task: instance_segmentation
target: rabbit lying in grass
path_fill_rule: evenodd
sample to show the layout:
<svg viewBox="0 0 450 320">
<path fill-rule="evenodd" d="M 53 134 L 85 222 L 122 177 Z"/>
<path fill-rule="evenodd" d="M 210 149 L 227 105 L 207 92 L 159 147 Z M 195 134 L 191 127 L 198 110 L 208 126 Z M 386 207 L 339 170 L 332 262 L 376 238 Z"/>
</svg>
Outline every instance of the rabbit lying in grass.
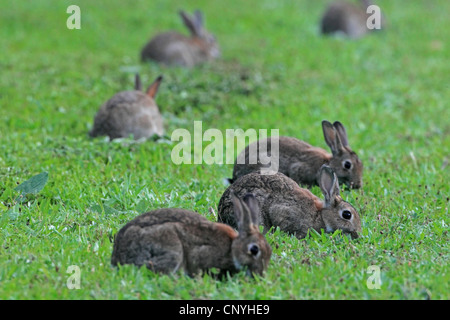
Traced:
<svg viewBox="0 0 450 320">
<path fill-rule="evenodd" d="M 182 10 L 179 13 L 186 27 L 189 29 L 191 36 L 189 37 L 173 31 L 159 34 L 150 40 L 144 47 L 141 52 L 141 58 L 143 61 L 148 59 L 169 65 L 176 65 L 190 67 L 220 57 L 220 50 L 215 38 L 212 34 L 208 33 L 204 27 L 203 16 L 200 10 L 195 10 L 194 16 L 190 16 Z"/>
<path fill-rule="evenodd" d="M 141 83 L 139 75 L 136 75 L 135 91 L 123 91 L 118 93 L 101 106 L 94 119 L 94 124 L 89 136 L 95 137 L 107 135 L 111 140 L 116 138 L 127 137 L 133 135 L 136 140 L 142 138 L 148 138 L 154 135 L 162 136 L 164 133 L 163 120 L 157 105 L 154 99 L 162 79 L 161 75 L 150 85 L 145 93 L 141 91 Z"/>
<path fill-rule="evenodd" d="M 319 170 L 323 164 L 329 165 L 337 175 L 340 184 L 344 183 L 353 188 L 362 188 L 362 183 L 363 165 L 356 153 L 352 151 L 349 145 L 347 135 L 345 128 L 341 123 L 337 121 L 332 124 L 327 121 L 322 121 L 322 127 L 325 140 L 332 152 L 332 155 L 320 148 L 314 147 L 303 141 L 290 137 L 278 137 L 279 148 L 278 171 L 291 178 L 299 184 L 310 187 L 319 184 Z M 262 166 L 259 157 L 271 153 L 271 137 L 264 141 L 263 147 L 260 147 L 261 141 L 254 142 L 252 145 L 247 146 L 238 156 L 235 162 L 233 172 L 233 178 L 228 180 L 232 183 L 242 176 L 251 172 L 259 171 Z M 251 157 L 250 152 L 255 149 L 257 153 L 257 163 L 251 164 L 249 160 Z"/>
<path fill-rule="evenodd" d="M 342 32 L 351 38 L 360 38 L 372 30 L 367 27 L 367 21 L 370 15 L 366 12 L 368 7 L 373 4 L 371 0 L 361 0 L 358 5 L 350 2 L 340 1 L 333 2 L 329 5 L 321 19 L 321 32 L 324 34 L 328 34 L 338 32 Z M 382 28 L 383 23 L 383 19 L 380 22 Z"/>
<path fill-rule="evenodd" d="M 267 268 L 272 251 L 264 236 L 260 233 L 258 225 L 259 213 L 256 199 L 251 195 L 247 195 L 242 200 L 230 193 L 230 208 L 239 232 L 237 233 L 228 225 L 212 222 L 199 214 L 188 210 L 172 208 L 155 210 L 139 216 L 124 226 L 116 235 L 111 261 L 112 265 L 127 264 L 144 265 L 155 272 L 174 273 L 183 269 L 190 277 L 212 268 L 218 268 L 223 276 L 227 272 L 232 274 L 245 269 L 248 276 L 254 274 L 262 275 Z"/>
<path fill-rule="evenodd" d="M 262 224 L 264 228 L 264 233 L 273 227 L 279 227 L 281 231 L 293 234 L 300 239 L 305 237 L 311 228 L 320 233 L 323 229 L 327 234 L 341 229 L 344 234 L 350 234 L 352 238 L 357 238 L 361 230 L 361 224 L 358 212 L 348 203 L 341 199 L 337 177 L 329 166 L 323 165 L 320 170 L 319 179 L 319 185 L 325 198 L 324 202 L 306 189 L 300 188 L 296 182 L 281 173 L 268 174 L 264 175 L 257 172 L 250 173 L 241 177 L 226 189 L 219 202 L 218 209 L 218 221 L 236 228 L 236 221 L 232 213 L 231 196 L 232 192 L 239 196 L 249 193 L 254 194 L 259 204 Z"/>
</svg>

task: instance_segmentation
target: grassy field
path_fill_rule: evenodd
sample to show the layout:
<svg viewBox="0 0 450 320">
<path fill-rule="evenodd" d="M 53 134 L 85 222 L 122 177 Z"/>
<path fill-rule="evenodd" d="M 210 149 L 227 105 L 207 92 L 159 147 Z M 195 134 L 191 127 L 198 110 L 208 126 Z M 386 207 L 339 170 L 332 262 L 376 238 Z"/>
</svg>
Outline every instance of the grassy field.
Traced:
<svg viewBox="0 0 450 320">
<path fill-rule="evenodd" d="M 188 5 L 173 1 L 0 1 L 0 268 L 0 299 L 450 299 L 449 251 L 450 141 L 450 30 L 448 24 L 449 0 L 378 1 L 389 23 L 386 30 L 356 41 L 319 36 L 318 21 L 327 1 L 189 1 Z M 224 178 L 231 177 L 233 165 L 174 165 L 171 160 L 171 132 L 179 127 L 193 130 L 193 121 L 203 121 L 203 129 L 280 129 L 280 135 L 293 136 L 327 149 L 320 126 L 323 119 L 345 123 L 351 145 L 365 164 L 364 186 L 361 190 L 343 191 L 343 197 L 358 209 L 362 220 L 363 237 L 352 242 L 340 234 L 312 234 L 302 241 L 278 231 L 266 236 L 274 252 L 265 278 L 249 279 L 242 274 L 221 282 L 205 274 L 192 279 L 182 275 L 164 276 L 131 266 L 115 269 L 110 266 L 113 235 L 129 220 L 141 213 L 161 207 L 179 207 L 198 211 L 211 220 L 225 187 Z M 134 72 L 140 72 L 145 86 L 162 73 L 165 77 L 156 98 L 165 119 L 167 139 L 137 143 L 129 139 L 110 142 L 105 138 L 91 139 L 87 135 L 99 106 L 118 91 L 132 89 Z M 199 7 L 205 12 L 207 28 L 215 34 L 222 48 L 222 60 L 195 69 L 167 68 L 139 61 L 139 50 L 153 34 L 170 29 L 185 31 L 176 13 L 181 7 L 189 11 Z M 42 172 L 48 172 L 48 181 L 42 190 L 21 200 L 17 185 Z M 81 30 L 68 30 L 66 7 L 75 3 L 81 7 Z M 380 289 L 371 288 L 370 265 L 380 269 Z M 80 289 L 70 289 L 71 265 L 80 271 Z M 317 187 L 311 191 L 322 196 Z"/>
</svg>

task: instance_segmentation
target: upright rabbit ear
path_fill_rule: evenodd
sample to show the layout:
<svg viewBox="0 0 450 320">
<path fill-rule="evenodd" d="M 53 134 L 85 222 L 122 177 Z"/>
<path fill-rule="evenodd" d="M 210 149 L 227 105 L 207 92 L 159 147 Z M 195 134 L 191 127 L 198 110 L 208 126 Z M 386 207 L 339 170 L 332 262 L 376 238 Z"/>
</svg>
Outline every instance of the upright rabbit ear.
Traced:
<svg viewBox="0 0 450 320">
<path fill-rule="evenodd" d="M 155 97 L 161 82 L 163 78 L 161 74 L 148 88 L 146 92 L 149 97 L 153 98 Z"/>
<path fill-rule="evenodd" d="M 233 205 L 235 216 L 237 223 L 239 235 L 240 234 L 242 235 L 250 233 L 254 224 L 253 219 L 253 215 L 251 210 L 255 209 L 255 206 L 257 206 L 256 200 L 253 196 L 249 197 L 248 196 L 246 200 L 253 209 L 250 209 L 247 203 L 238 198 L 236 194 L 231 190 L 231 198 Z M 250 198 L 253 197 L 253 199 Z"/>
<path fill-rule="evenodd" d="M 194 19 L 195 25 L 198 31 L 199 30 L 202 28 L 203 28 L 204 20 L 202 12 L 199 10 L 195 10 L 194 13 Z"/>
<path fill-rule="evenodd" d="M 249 209 L 249 210 L 251 221 L 254 225 L 258 226 L 260 221 L 259 206 L 258 202 L 256 198 L 253 194 L 249 193 L 250 194 L 246 194 L 243 198 L 244 203 L 246 204 Z"/>
<path fill-rule="evenodd" d="M 361 4 L 365 7 L 363 8 L 366 8 L 371 5 L 373 5 L 373 1 L 371 0 L 360 0 Z"/>
<path fill-rule="evenodd" d="M 323 122 L 322 120 L 322 125 L 324 137 L 327 144 L 330 148 L 332 152 L 333 156 L 339 155 L 343 150 L 343 146 L 340 137 L 335 128 L 331 123 L 325 120 Z"/>
<path fill-rule="evenodd" d="M 140 76 L 137 72 L 135 75 L 135 90 L 141 91 L 142 90 L 142 86 Z"/>
<path fill-rule="evenodd" d="M 185 25 L 190 31 L 192 35 L 199 35 L 198 32 L 199 31 L 194 20 L 185 12 L 181 10 L 180 9 L 179 13 Z"/>
<path fill-rule="evenodd" d="M 319 185 L 325 198 L 325 207 L 331 207 L 334 205 L 336 197 L 340 195 L 339 185 L 337 177 L 334 172 L 330 167 L 326 165 L 322 165 L 319 176 Z"/>
<path fill-rule="evenodd" d="M 341 142 L 344 147 L 349 147 L 348 139 L 347 135 L 346 130 L 342 123 L 338 121 L 334 121 L 333 125 L 337 132 L 341 141 Z"/>
</svg>

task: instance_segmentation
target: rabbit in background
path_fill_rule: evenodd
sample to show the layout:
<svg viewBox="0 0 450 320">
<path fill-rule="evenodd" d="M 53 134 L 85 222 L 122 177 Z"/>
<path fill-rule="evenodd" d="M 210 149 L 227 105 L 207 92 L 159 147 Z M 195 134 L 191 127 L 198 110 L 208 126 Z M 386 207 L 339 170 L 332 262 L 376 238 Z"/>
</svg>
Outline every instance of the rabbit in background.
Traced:
<svg viewBox="0 0 450 320">
<path fill-rule="evenodd" d="M 217 42 L 214 36 L 205 29 L 203 15 L 200 10 L 196 10 L 192 17 L 182 10 L 179 13 L 185 25 L 190 30 L 190 37 L 184 35 L 174 31 L 171 31 L 159 34 L 152 38 L 144 47 L 141 52 L 141 57 L 142 61 L 151 60 L 168 65 L 175 65 L 187 67 L 192 67 L 199 64 L 218 58 L 221 53 Z"/>
<path fill-rule="evenodd" d="M 367 8 L 374 3 L 370 0 L 360 0 L 359 4 L 343 1 L 336 1 L 331 3 L 327 8 L 321 19 L 321 34 L 330 34 L 338 32 L 342 32 L 349 37 L 354 39 L 359 38 L 371 31 L 377 29 L 369 29 L 367 26 L 367 22 L 369 18 L 370 14 L 367 13 Z M 380 27 L 384 29 L 384 17 L 381 15 Z"/>
<path fill-rule="evenodd" d="M 158 107 L 154 99 L 163 77 L 159 76 L 148 88 L 145 93 L 141 91 L 142 84 L 138 73 L 135 78 L 135 90 L 119 92 L 101 106 L 94 119 L 94 124 L 92 129 L 89 133 L 91 137 L 104 136 L 108 136 L 112 140 L 118 138 L 126 137 L 133 135 L 134 139 L 149 138 L 155 135 L 160 136 L 164 135 L 163 120 Z"/>
<path fill-rule="evenodd" d="M 284 137 L 268 138 L 263 141 L 259 140 L 248 146 L 239 154 L 235 162 L 233 170 L 233 178 L 228 180 L 231 184 L 240 177 L 251 172 L 259 171 L 264 165 L 261 164 L 260 158 L 270 154 L 270 158 L 273 156 L 278 156 L 278 171 L 284 174 L 303 186 L 311 187 L 315 185 L 319 185 L 319 172 L 322 165 L 329 165 L 336 174 L 341 184 L 346 184 L 348 187 L 356 189 L 361 188 L 363 184 L 363 164 L 357 155 L 350 147 L 345 127 L 341 122 L 336 121 L 332 124 L 328 121 L 324 120 L 322 123 L 322 128 L 325 141 L 331 150 L 332 154 L 321 148 L 312 146 L 309 144 L 293 137 Z M 272 143 L 278 142 L 278 155 L 272 154 Z M 257 163 L 250 163 L 252 158 L 257 159 Z M 252 151 L 257 153 L 255 157 Z"/>
</svg>

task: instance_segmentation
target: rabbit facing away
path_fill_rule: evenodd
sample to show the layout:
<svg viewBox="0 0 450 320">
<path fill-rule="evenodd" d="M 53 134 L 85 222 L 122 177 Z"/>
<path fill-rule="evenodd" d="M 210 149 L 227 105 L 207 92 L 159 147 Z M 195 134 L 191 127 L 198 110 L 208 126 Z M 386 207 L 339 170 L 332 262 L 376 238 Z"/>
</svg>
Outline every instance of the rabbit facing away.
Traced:
<svg viewBox="0 0 450 320">
<path fill-rule="evenodd" d="M 127 137 L 133 135 L 134 139 L 149 138 L 155 135 L 162 136 L 164 133 L 163 120 L 158 107 L 154 99 L 162 79 L 161 75 L 150 85 L 145 93 L 141 91 L 141 83 L 140 76 L 136 74 L 135 81 L 135 90 L 123 91 L 116 94 L 101 106 L 94 119 L 93 129 L 89 133 L 91 137 L 104 136 L 109 136 L 110 140 L 118 138 Z"/>
<path fill-rule="evenodd" d="M 249 277 L 255 274 L 262 275 L 267 268 L 271 257 L 272 250 L 265 237 L 261 234 L 258 226 L 259 211 L 256 199 L 249 194 L 242 199 L 237 198 L 234 194 L 230 194 L 234 219 L 237 223 L 238 233 L 227 225 L 210 221 L 198 213 L 187 210 L 174 208 L 158 209 L 141 215 L 128 223 L 116 234 L 111 261 L 112 265 L 134 264 L 138 266 L 145 266 L 152 271 L 169 274 L 182 270 L 190 277 L 213 268 L 220 268 L 220 275 L 231 274 L 244 270 Z"/>
<path fill-rule="evenodd" d="M 289 177 L 301 185 L 309 187 L 319 184 L 320 177 L 319 173 L 321 166 L 325 164 L 329 165 L 336 174 L 340 184 L 345 184 L 351 188 L 357 189 L 362 187 L 363 164 L 355 152 L 350 148 L 345 127 L 338 120 L 332 124 L 324 119 L 322 126 L 325 141 L 332 151 L 332 155 L 320 148 L 311 146 L 310 144 L 292 137 L 278 137 L 273 141 L 278 142 L 278 151 L 276 155 L 278 158 L 278 171 Z M 270 158 L 273 155 L 272 150 L 272 138 L 267 138 L 261 145 L 261 141 L 257 141 L 245 148 L 238 156 L 235 162 L 233 170 L 233 178 L 228 180 L 232 183 L 242 176 L 251 172 L 259 171 L 263 167 L 267 167 L 270 165 L 262 165 L 260 159 L 262 157 Z M 252 154 L 257 163 L 251 163 Z M 253 153 L 257 152 L 256 157 Z"/>
<path fill-rule="evenodd" d="M 190 30 L 190 37 L 184 35 L 177 32 L 171 31 L 159 34 L 152 38 L 143 48 L 141 52 L 141 61 L 151 60 L 168 65 L 175 65 L 187 67 L 191 67 L 204 62 L 218 58 L 221 53 L 217 42 L 214 36 L 205 29 L 202 11 L 196 10 L 193 16 L 188 15 L 185 11 L 180 11 L 179 13 L 185 25 Z"/>
<path fill-rule="evenodd" d="M 343 1 L 332 2 L 328 7 L 322 17 L 321 22 L 321 30 L 322 34 L 329 34 L 337 32 L 342 32 L 349 37 L 355 39 L 363 36 L 372 30 L 367 27 L 367 21 L 370 15 L 366 12 L 368 7 L 373 4 L 371 0 L 361 0 L 359 4 Z M 384 22 L 383 16 L 381 19 L 381 27 L 383 26 Z"/>
<path fill-rule="evenodd" d="M 311 228 L 320 233 L 322 229 L 329 234 L 340 229 L 344 234 L 348 234 L 353 238 L 358 238 L 361 231 L 361 224 L 359 215 L 352 205 L 341 198 L 337 177 L 329 166 L 323 165 L 320 170 L 319 179 L 319 185 L 324 196 L 324 202 L 307 189 L 300 188 L 296 182 L 279 172 L 265 175 L 257 172 L 250 173 L 241 177 L 233 184 L 226 189 L 219 202 L 218 209 L 218 221 L 236 227 L 236 222 L 232 214 L 231 193 L 235 193 L 238 197 L 248 193 L 254 194 L 258 202 L 260 210 L 260 221 L 264 228 L 263 234 L 272 228 L 279 227 L 281 231 L 293 234 L 300 239 L 304 238 Z"/>
</svg>

